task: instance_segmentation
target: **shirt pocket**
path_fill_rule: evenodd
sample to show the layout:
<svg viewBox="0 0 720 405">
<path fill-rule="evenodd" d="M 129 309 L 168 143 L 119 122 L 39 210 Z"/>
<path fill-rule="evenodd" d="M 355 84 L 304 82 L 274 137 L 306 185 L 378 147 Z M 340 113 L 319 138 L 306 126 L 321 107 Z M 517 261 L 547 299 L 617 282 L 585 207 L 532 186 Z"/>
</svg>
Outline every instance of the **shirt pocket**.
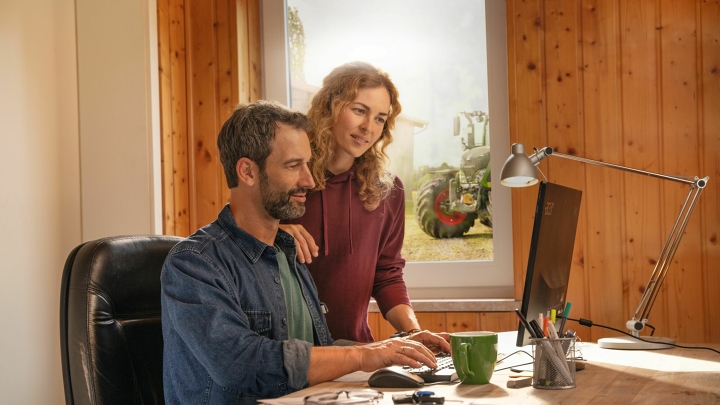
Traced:
<svg viewBox="0 0 720 405">
<path fill-rule="evenodd" d="M 263 334 L 271 329 L 271 311 L 255 310 L 248 310 L 244 311 L 249 321 L 249 326 L 252 331 L 259 334 Z"/>
</svg>

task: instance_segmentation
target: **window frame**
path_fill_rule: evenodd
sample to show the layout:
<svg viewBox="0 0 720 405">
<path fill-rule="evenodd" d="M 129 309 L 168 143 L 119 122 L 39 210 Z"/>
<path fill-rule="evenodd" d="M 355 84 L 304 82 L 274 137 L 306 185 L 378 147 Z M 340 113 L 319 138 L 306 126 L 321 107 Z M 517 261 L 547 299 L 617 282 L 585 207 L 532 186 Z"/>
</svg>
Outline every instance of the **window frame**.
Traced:
<svg viewBox="0 0 720 405">
<path fill-rule="evenodd" d="M 404 277 L 410 296 L 414 299 L 476 299 L 481 298 L 512 299 L 514 295 L 514 274 L 512 240 L 512 220 L 511 193 L 509 188 L 500 186 L 499 177 L 505 156 L 510 156 L 506 18 L 506 0 L 485 0 L 488 73 L 488 98 L 489 112 L 493 117 L 490 135 L 491 152 L 494 157 L 491 161 L 491 179 L 497 186 L 493 188 L 493 261 L 483 261 L 407 262 L 404 272 Z M 290 105 L 290 79 L 288 55 L 286 0 L 261 0 L 260 7 L 261 15 L 263 98 Z"/>
</svg>

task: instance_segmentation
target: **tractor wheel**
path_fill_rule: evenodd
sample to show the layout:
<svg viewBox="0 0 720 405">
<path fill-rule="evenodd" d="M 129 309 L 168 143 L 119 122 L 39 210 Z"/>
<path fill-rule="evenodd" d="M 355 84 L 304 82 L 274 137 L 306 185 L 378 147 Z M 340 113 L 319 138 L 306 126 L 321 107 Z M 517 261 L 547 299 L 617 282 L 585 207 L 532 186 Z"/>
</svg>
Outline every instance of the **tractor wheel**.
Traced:
<svg viewBox="0 0 720 405">
<path fill-rule="evenodd" d="M 417 194 L 415 205 L 415 218 L 421 229 L 427 234 L 435 238 L 449 238 L 460 237 L 467 233 L 474 223 L 477 216 L 475 213 L 449 212 L 449 178 L 433 178 L 423 184 Z"/>
<path fill-rule="evenodd" d="M 480 219 L 480 222 L 484 225 L 488 227 L 492 228 L 492 202 L 491 191 L 487 191 L 487 198 L 488 200 L 486 209 L 487 207 L 488 214 Z"/>
</svg>

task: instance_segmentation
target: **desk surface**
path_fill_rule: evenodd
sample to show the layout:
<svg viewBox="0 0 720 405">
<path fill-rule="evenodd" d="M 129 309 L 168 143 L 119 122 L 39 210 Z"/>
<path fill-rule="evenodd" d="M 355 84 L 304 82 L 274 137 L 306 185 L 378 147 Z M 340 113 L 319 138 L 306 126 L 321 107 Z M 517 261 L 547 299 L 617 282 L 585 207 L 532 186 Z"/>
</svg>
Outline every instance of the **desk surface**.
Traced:
<svg viewBox="0 0 720 405">
<path fill-rule="evenodd" d="M 565 390 L 548 390 L 529 387 L 516 389 L 507 388 L 506 384 L 511 375 L 519 375 L 507 369 L 495 372 L 489 384 L 483 385 L 436 385 L 425 388 L 445 397 L 447 405 L 518 404 L 611 404 L 616 405 L 631 404 L 720 404 L 720 354 L 705 350 L 671 349 L 652 351 L 629 351 L 602 349 L 595 344 L 579 343 L 578 348 L 585 360 L 586 368 L 576 373 L 576 388 Z M 320 392 L 362 388 L 368 388 L 367 383 L 327 382 L 295 393 L 282 398 L 297 398 Z M 524 363 L 532 359 L 522 353 L 508 358 L 509 363 L 498 364 L 498 370 L 513 364 Z M 392 405 L 392 394 L 413 392 L 406 389 L 380 389 L 387 394 L 380 405 Z M 500 352 L 509 354 L 518 349 L 501 343 L 513 340 L 507 336 L 501 340 Z M 702 345 L 720 349 L 720 344 Z M 521 368 L 532 370 L 531 364 Z"/>
</svg>

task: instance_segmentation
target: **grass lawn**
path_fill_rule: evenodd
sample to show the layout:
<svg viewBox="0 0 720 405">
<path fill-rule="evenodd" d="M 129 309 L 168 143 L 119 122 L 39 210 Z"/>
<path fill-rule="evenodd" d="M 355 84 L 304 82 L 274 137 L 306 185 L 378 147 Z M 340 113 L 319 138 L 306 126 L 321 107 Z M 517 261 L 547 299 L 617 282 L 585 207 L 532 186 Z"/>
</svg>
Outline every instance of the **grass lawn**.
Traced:
<svg viewBox="0 0 720 405">
<path fill-rule="evenodd" d="M 462 237 L 445 239 L 436 239 L 424 233 L 416 221 L 414 215 L 414 207 L 412 202 L 407 202 L 406 207 L 405 238 L 402 253 L 406 261 L 444 261 L 467 260 L 493 260 L 493 248 L 492 229 L 481 224 L 477 221 L 467 234 Z"/>
</svg>

